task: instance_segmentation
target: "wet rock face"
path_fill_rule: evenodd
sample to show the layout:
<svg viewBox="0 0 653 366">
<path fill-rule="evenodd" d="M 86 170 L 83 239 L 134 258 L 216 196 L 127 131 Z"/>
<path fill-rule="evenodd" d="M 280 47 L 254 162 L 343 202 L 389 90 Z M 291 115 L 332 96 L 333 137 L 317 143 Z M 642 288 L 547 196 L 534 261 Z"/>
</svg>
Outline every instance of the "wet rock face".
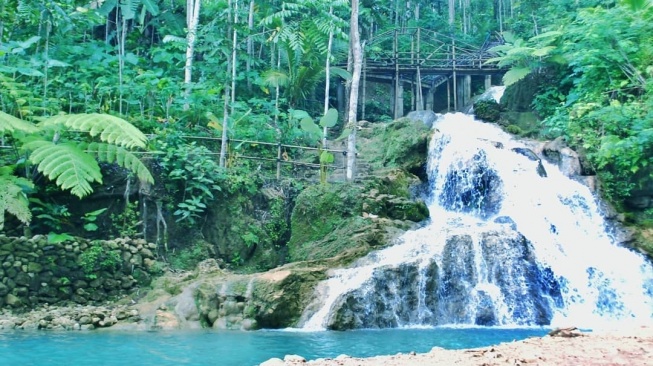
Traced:
<svg viewBox="0 0 653 366">
<path fill-rule="evenodd" d="M 523 235 L 506 225 L 503 229 L 485 232 L 475 239 L 469 235 L 452 235 L 447 239 L 440 258 L 432 258 L 425 263 L 414 262 L 377 268 L 366 285 L 345 295 L 335 303 L 327 327 L 334 330 L 343 330 L 361 328 L 384 328 L 415 324 L 427 325 L 466 324 L 489 326 L 505 324 L 530 325 L 545 325 L 550 323 L 554 308 L 563 306 L 559 282 L 550 269 L 541 267 L 534 256 L 532 245 Z"/>
<path fill-rule="evenodd" d="M 338 310 L 334 312 L 329 320 L 328 328 L 334 330 L 343 330 L 361 328 L 391 328 L 409 324 L 428 323 L 433 322 L 438 301 L 435 290 L 437 285 L 437 266 L 433 260 L 426 267 L 420 268 L 417 263 L 406 263 L 396 267 L 391 266 L 379 268 L 375 271 L 372 278 L 366 286 L 348 294 L 339 300 L 334 307 Z"/>
<path fill-rule="evenodd" d="M 439 196 L 440 202 L 445 208 L 454 211 L 472 213 L 482 218 L 487 218 L 492 216 L 499 212 L 501 205 L 501 191 L 502 182 L 497 172 L 489 167 L 485 153 L 480 150 L 464 168 L 449 171 L 446 176 L 446 180 L 443 191 Z"/>
<path fill-rule="evenodd" d="M 326 267 L 320 266 L 312 268 L 305 268 L 290 265 L 270 271 L 252 275 L 239 275 L 227 276 L 218 281 L 208 281 L 198 286 L 191 298 L 197 307 L 197 311 L 195 315 L 203 326 L 216 329 L 251 330 L 263 328 L 274 329 L 291 327 L 296 326 L 303 309 L 309 304 L 317 283 L 325 278 Z M 188 306 L 191 311 L 193 306 Z"/>
<path fill-rule="evenodd" d="M 525 148 L 513 148 L 511 150 L 517 153 L 526 157 L 531 161 L 535 161 L 539 164 L 538 165 L 536 169 L 537 173 L 542 177 L 547 177 L 547 174 L 545 169 L 542 163 L 540 158 L 538 157 L 536 153 L 529 149 Z"/>
<path fill-rule="evenodd" d="M 517 324 L 530 324 L 545 325 L 550 323 L 552 316 L 552 306 L 556 303 L 561 304 L 562 298 L 557 281 L 550 270 L 539 266 L 534 254 L 532 245 L 526 238 L 516 231 L 508 231 L 504 232 L 490 232 L 484 234 L 481 241 L 482 255 L 487 267 L 489 281 L 497 285 L 505 302 L 508 306 L 508 311 L 511 318 Z"/>
<path fill-rule="evenodd" d="M 447 240 L 442 256 L 442 273 L 441 278 L 438 284 L 437 296 L 442 301 L 437 313 L 440 323 L 446 324 L 457 323 L 469 323 L 472 314 L 470 314 L 469 295 L 471 291 L 471 287 L 476 283 L 478 274 L 476 273 L 474 251 L 472 239 L 469 235 L 454 235 Z"/>
</svg>

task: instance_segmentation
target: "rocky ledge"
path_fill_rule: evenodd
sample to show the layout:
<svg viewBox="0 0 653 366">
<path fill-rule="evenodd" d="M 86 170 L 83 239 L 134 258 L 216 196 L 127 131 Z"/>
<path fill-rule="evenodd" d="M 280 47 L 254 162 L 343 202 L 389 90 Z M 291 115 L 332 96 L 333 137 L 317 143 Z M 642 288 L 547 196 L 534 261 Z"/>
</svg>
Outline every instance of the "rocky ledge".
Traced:
<svg viewBox="0 0 653 366">
<path fill-rule="evenodd" d="M 46 306 L 48 305 L 23 313 L 16 313 L 6 310 L 0 312 L 0 330 L 92 330 L 98 328 L 107 328 L 115 325 L 119 323 L 130 323 L 135 324 L 143 322 L 138 310 L 125 305 L 113 306 L 87 306 L 77 305 L 68 307 L 64 306 Z"/>
</svg>

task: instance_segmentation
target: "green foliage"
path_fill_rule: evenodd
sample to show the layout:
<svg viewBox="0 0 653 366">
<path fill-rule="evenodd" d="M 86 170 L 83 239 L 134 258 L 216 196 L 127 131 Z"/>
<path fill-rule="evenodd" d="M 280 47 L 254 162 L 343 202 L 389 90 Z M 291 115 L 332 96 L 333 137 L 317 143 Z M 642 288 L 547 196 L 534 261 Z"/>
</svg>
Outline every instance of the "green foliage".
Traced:
<svg viewBox="0 0 653 366">
<path fill-rule="evenodd" d="M 58 130 L 65 129 L 69 131 L 86 132 L 92 137 L 99 136 L 100 140 L 107 143 L 128 148 L 145 148 L 147 138 L 141 131 L 125 120 L 108 114 L 102 114 L 95 113 L 91 114 L 58 115 L 47 119 L 39 124 L 39 128 L 43 129 L 54 128 Z"/>
<path fill-rule="evenodd" d="M 21 149 L 29 152 L 29 161 L 36 165 L 38 170 L 64 190 L 70 190 L 72 194 L 81 198 L 93 192 L 92 183 L 102 183 L 102 175 L 98 164 L 94 157 L 84 150 L 89 145 L 72 139 L 68 141 L 60 141 L 62 134 L 70 131 L 85 132 L 92 137 L 97 136 L 107 144 L 91 144 L 100 159 L 107 162 L 114 162 L 136 173 L 143 181 L 152 183 L 153 179 L 146 167 L 128 151 L 123 148 L 144 147 L 146 138 L 140 131 L 126 121 L 112 116 L 95 114 L 89 115 L 60 115 L 46 119 L 38 125 L 38 130 L 31 128 L 27 122 L 19 123 L 5 115 L 0 115 L 6 131 L 37 131 L 45 134 L 54 132 L 53 138 L 48 139 L 34 132 L 25 138 Z"/>
<path fill-rule="evenodd" d="M 71 214 L 67 206 L 47 201 L 45 202 L 35 197 L 31 197 L 29 201 L 32 205 L 32 211 L 37 219 L 36 226 L 35 228 L 44 231 L 50 230 L 59 233 L 69 230 L 72 226 L 70 220 Z"/>
<path fill-rule="evenodd" d="M 100 209 L 85 213 L 82 219 L 84 223 L 83 227 L 86 231 L 90 232 L 94 232 L 98 230 L 98 226 L 97 226 L 96 222 L 99 216 L 103 214 L 107 209 L 108 208 L 103 208 L 101 209 Z"/>
<path fill-rule="evenodd" d="M 554 80 L 533 103 L 546 118 L 544 122 L 550 137 L 564 135 L 573 147 L 585 153 L 590 163 L 601 179 L 603 194 L 617 205 L 623 207 L 623 202 L 639 187 L 647 186 L 651 182 L 650 167 L 651 163 L 649 151 L 653 145 L 653 116 L 650 112 L 653 101 L 653 93 L 650 88 L 653 70 L 650 66 L 653 49 L 651 45 L 653 30 L 653 12 L 650 7 L 643 8 L 636 4 L 606 8 L 599 7 L 580 10 L 574 22 L 566 26 L 562 51 L 568 63 L 568 74 L 556 85 Z"/>
<path fill-rule="evenodd" d="M 71 236 L 70 234 L 64 233 L 59 234 L 55 233 L 49 233 L 47 237 L 47 240 L 48 244 L 57 244 L 69 241 L 71 241 L 75 240 L 75 237 Z"/>
<path fill-rule="evenodd" d="M 118 251 L 108 249 L 100 243 L 95 242 L 80 254 L 79 259 L 79 264 L 85 273 L 87 277 L 92 279 L 97 278 L 97 272 L 102 271 L 107 271 L 112 272 L 121 266 L 122 262 Z"/>
<path fill-rule="evenodd" d="M 258 236 L 251 231 L 247 232 L 241 236 L 241 238 L 247 247 L 250 248 L 255 246 L 259 243 L 260 239 Z"/>
<path fill-rule="evenodd" d="M 556 30 L 540 34 L 525 40 L 508 31 L 503 33 L 505 44 L 493 47 L 489 51 L 499 55 L 490 59 L 486 63 L 495 63 L 500 67 L 510 67 L 510 70 L 504 74 L 503 81 L 504 85 L 508 86 L 515 83 L 524 78 L 541 67 L 547 62 L 560 62 L 559 53 L 557 55 L 559 38 L 564 34 L 560 31 Z"/>
<path fill-rule="evenodd" d="M 280 198 L 276 198 L 271 201 L 268 211 L 268 219 L 264 222 L 263 227 L 265 234 L 275 246 L 279 246 L 285 243 L 289 230 L 287 216 L 288 216 L 285 199 Z"/>
<path fill-rule="evenodd" d="M 12 133 L 16 131 L 21 131 L 29 133 L 37 131 L 37 127 L 29 122 L 23 120 L 10 115 L 0 110 L 0 134 L 8 133 Z"/>
<path fill-rule="evenodd" d="M 25 224 L 29 224 L 31 220 L 32 216 L 28 206 L 29 206 L 27 195 L 34 187 L 33 183 L 25 178 L 17 177 L 13 175 L 13 167 L 8 166 L 0 167 L 0 230 L 3 230 L 5 219 L 5 212 L 10 213 L 20 221 Z"/>
<path fill-rule="evenodd" d="M 522 128 L 516 125 L 515 125 L 512 124 L 505 127 L 506 132 L 516 135 L 520 135 L 519 136 L 524 134 L 524 132 Z"/>
<path fill-rule="evenodd" d="M 310 136 L 313 141 L 317 140 L 319 148 L 318 152 L 320 167 L 320 181 L 322 184 L 326 184 L 328 169 L 329 166 L 334 162 L 335 158 L 333 154 L 326 150 L 322 150 L 322 139 L 326 139 L 326 134 L 327 128 L 332 128 L 337 124 L 338 114 L 337 110 L 333 108 L 330 108 L 325 115 L 320 118 L 319 125 L 315 124 L 313 120 L 308 115 L 301 120 L 300 127 Z"/>
<path fill-rule="evenodd" d="M 140 220 L 140 214 L 138 208 L 138 201 L 134 201 L 127 204 L 122 212 L 115 214 L 111 214 L 110 218 L 112 231 L 113 235 L 117 237 L 125 237 L 134 238 L 139 232 L 139 226 L 143 223 Z"/>
<path fill-rule="evenodd" d="M 174 215 L 177 216 L 177 221 L 189 226 L 195 225 L 202 216 L 209 204 L 215 200 L 215 193 L 222 191 L 221 185 L 225 184 L 228 179 L 226 172 L 213 158 L 209 150 L 203 146 L 198 146 L 196 142 L 186 144 L 174 142 L 172 137 L 167 141 L 161 141 L 158 147 L 166 153 L 161 159 L 161 165 L 167 178 L 166 189 L 172 195 L 175 208 Z"/>
<path fill-rule="evenodd" d="M 169 257 L 169 262 L 172 268 L 186 270 L 191 270 L 195 269 L 198 263 L 210 257 L 210 244 L 203 241 L 199 241 L 191 246 L 180 250 L 178 252 L 172 253 Z"/>
<path fill-rule="evenodd" d="M 28 150 L 32 150 L 30 157 L 30 161 L 37 166 L 38 171 L 42 173 L 51 180 L 54 180 L 64 191 L 69 189 L 71 193 L 79 197 L 83 197 L 93 192 L 91 185 L 92 182 L 102 183 L 102 176 L 99 166 L 95 159 L 72 143 L 64 143 L 56 144 L 50 141 L 38 140 L 25 144 L 23 147 Z"/>
<path fill-rule="evenodd" d="M 148 169 L 140 159 L 131 152 L 120 146 L 103 143 L 90 143 L 85 151 L 95 155 L 100 162 L 110 163 L 114 163 L 134 173 L 141 182 L 146 182 L 153 183 L 154 179 Z"/>
</svg>

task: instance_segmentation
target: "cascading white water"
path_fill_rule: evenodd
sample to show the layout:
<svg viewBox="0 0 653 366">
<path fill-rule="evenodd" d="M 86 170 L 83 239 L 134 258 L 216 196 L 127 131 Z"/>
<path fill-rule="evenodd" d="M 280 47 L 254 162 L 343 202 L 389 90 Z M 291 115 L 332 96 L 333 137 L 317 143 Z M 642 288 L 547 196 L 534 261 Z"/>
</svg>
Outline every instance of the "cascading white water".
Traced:
<svg viewBox="0 0 653 366">
<path fill-rule="evenodd" d="M 431 190 L 429 200 L 431 221 L 420 229 L 408 232 L 393 246 L 371 253 L 348 268 L 334 270 L 330 278 L 319 285 L 320 306 L 305 314 L 304 330 L 353 328 L 452 325 L 496 325 L 500 326 L 563 325 L 596 328 L 629 322 L 648 323 L 653 320 L 653 267 L 640 255 L 618 245 L 606 231 L 606 223 L 589 188 L 563 174 L 556 166 L 543 161 L 529 159 L 526 146 L 494 125 L 476 121 L 470 116 L 458 113 L 444 115 L 434 125 L 436 132 L 430 148 L 428 167 Z"/>
</svg>

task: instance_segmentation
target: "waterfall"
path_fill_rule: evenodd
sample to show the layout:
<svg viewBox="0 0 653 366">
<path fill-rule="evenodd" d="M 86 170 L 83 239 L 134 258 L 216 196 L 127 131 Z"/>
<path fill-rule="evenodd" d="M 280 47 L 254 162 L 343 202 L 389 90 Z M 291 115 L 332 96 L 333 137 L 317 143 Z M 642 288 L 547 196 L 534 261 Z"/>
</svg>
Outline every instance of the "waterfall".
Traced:
<svg viewBox="0 0 653 366">
<path fill-rule="evenodd" d="M 610 234 L 596 198 L 588 187 L 566 176 L 554 165 L 536 158 L 526 145 L 494 125 L 477 121 L 467 114 L 444 114 L 434 125 L 434 136 L 430 146 L 428 165 L 430 191 L 428 201 L 431 220 L 421 228 L 405 233 L 393 246 L 368 254 L 349 267 L 333 270 L 328 279 L 319 284 L 316 292 L 320 305 L 309 307 L 304 315 L 302 327 L 309 330 L 457 325 L 478 326 L 575 326 L 589 328 L 620 325 L 650 323 L 653 319 L 653 267 L 643 256 L 617 244 Z"/>
</svg>

